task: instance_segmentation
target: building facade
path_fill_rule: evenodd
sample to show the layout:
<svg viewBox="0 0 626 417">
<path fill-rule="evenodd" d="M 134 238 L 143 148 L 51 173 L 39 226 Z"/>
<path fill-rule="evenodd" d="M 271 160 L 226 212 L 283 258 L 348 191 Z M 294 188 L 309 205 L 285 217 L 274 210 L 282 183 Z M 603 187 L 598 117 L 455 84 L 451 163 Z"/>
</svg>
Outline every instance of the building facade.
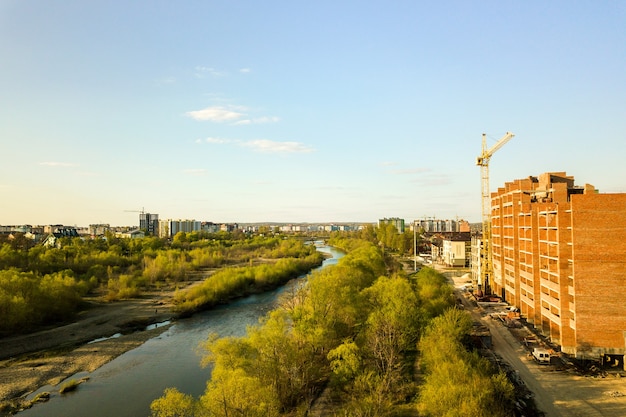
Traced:
<svg viewBox="0 0 626 417">
<path fill-rule="evenodd" d="M 158 237 L 170 238 L 174 237 L 179 232 L 189 233 L 202 230 L 202 224 L 200 221 L 192 220 L 184 220 L 178 219 L 176 220 L 170 219 L 158 221 Z"/>
<path fill-rule="evenodd" d="M 159 232 L 159 218 L 158 214 L 150 213 L 140 212 L 139 219 L 139 228 L 144 231 L 147 235 L 158 236 Z"/>
<path fill-rule="evenodd" d="M 626 355 L 626 305 L 623 294 L 626 284 L 624 265 L 626 258 L 626 194 L 601 194 L 592 185 L 576 186 L 572 177 L 563 172 L 549 172 L 536 177 L 530 177 L 510 182 L 491 195 L 493 273 L 490 284 L 493 293 L 499 295 L 510 304 L 519 308 L 522 315 L 553 342 L 561 346 L 563 352 L 580 357 L 601 358 Z"/>
<path fill-rule="evenodd" d="M 404 219 L 398 218 L 382 218 L 384 219 L 379 219 L 378 224 L 379 228 L 382 224 L 391 224 L 397 229 L 398 233 L 404 233 L 405 229 L 405 223 Z"/>
<path fill-rule="evenodd" d="M 466 267 L 470 266 L 471 254 L 471 237 L 469 232 L 465 233 L 449 233 L 442 239 L 442 250 L 441 257 L 444 264 L 450 267 Z"/>
</svg>

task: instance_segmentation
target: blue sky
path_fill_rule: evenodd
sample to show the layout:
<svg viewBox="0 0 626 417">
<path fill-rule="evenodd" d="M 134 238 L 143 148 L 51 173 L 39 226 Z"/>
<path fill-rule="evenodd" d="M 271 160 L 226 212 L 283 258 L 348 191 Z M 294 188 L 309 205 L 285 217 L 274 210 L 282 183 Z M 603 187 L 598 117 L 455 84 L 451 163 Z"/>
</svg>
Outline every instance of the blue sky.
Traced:
<svg viewBox="0 0 626 417">
<path fill-rule="evenodd" d="M 382 217 L 402 217 L 408 221 L 426 216 L 480 221 L 480 169 L 474 164 L 481 148 L 482 133 L 486 133 L 491 146 L 509 130 L 517 135 L 492 157 L 490 168 L 492 190 L 511 180 L 550 171 L 566 171 L 578 184 L 591 183 L 604 192 L 626 192 L 626 1 L 313 1 L 86 1 L 0 0 L 0 224 L 136 224 L 138 215 L 124 210 L 146 210 L 167 218 L 185 218 L 218 222 L 373 222 Z"/>
</svg>

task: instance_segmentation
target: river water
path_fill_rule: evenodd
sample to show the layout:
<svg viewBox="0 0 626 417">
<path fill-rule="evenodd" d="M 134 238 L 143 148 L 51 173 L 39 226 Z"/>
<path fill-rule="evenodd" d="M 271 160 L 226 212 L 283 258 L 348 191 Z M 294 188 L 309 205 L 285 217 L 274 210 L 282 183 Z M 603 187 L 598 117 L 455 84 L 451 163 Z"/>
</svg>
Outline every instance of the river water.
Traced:
<svg viewBox="0 0 626 417">
<path fill-rule="evenodd" d="M 222 336 L 245 336 L 247 326 L 258 324 L 259 319 L 275 307 L 279 296 L 307 277 L 303 277 L 291 281 L 286 285 L 274 291 L 243 298 L 232 303 L 176 322 L 161 335 L 148 341 L 141 346 L 122 355 L 90 374 L 76 374 L 74 380 L 89 375 L 89 380 L 78 387 L 77 391 L 62 395 L 58 395 L 58 387 L 43 387 L 40 391 L 52 392 L 50 402 L 35 405 L 17 415 L 21 417 L 40 416 L 53 417 L 57 416 L 122 417 L 150 416 L 150 403 L 162 395 L 165 388 L 176 387 L 179 391 L 197 397 L 202 394 L 211 375 L 211 367 L 202 368 L 200 364 L 203 353 L 199 346 L 211 332 Z M 334 264 L 343 254 L 333 248 L 322 246 L 317 249 L 333 256 L 327 259 L 320 268 Z"/>
</svg>

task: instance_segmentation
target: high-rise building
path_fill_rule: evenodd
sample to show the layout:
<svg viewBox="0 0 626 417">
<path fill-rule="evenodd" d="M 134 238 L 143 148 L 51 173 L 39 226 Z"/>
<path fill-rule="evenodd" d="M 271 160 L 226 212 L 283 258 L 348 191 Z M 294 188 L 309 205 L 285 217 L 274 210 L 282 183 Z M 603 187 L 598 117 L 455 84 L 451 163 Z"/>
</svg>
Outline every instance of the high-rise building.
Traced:
<svg viewBox="0 0 626 417">
<path fill-rule="evenodd" d="M 159 223 L 158 214 L 146 213 L 142 211 L 139 216 L 139 228 L 145 231 L 147 235 L 151 235 L 154 236 L 158 235 L 158 231 Z"/>
<path fill-rule="evenodd" d="M 202 225 L 200 221 L 192 220 L 180 220 L 182 219 L 175 220 L 169 219 L 165 220 L 158 221 L 158 226 L 157 228 L 159 237 L 165 237 L 169 238 L 174 237 L 177 233 L 182 232 L 189 233 L 195 231 L 202 231 Z"/>
<path fill-rule="evenodd" d="M 504 300 L 520 309 L 522 316 L 556 344 L 560 345 L 563 352 L 580 357 L 606 358 L 615 356 L 622 360 L 626 352 L 626 305 L 624 301 L 626 246 L 626 194 L 601 194 L 592 185 L 574 186 L 574 178 L 563 172 L 549 172 L 542 175 L 508 182 L 491 195 L 493 262 L 493 273 L 490 284 L 493 293 L 501 295 Z"/>
<path fill-rule="evenodd" d="M 378 221 L 378 225 L 385 224 L 391 224 L 397 229 L 398 233 L 404 233 L 405 229 L 405 224 L 404 219 L 398 218 L 383 218 Z"/>
</svg>

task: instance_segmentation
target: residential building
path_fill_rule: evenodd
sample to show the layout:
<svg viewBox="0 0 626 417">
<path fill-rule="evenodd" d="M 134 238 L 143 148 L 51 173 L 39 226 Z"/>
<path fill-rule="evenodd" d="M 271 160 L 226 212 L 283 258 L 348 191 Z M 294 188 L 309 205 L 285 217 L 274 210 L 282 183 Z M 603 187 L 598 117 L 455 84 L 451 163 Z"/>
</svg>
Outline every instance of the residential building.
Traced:
<svg viewBox="0 0 626 417">
<path fill-rule="evenodd" d="M 471 238 L 470 233 L 447 233 L 443 235 L 442 244 L 442 250 L 441 257 L 444 265 L 451 267 L 465 267 L 470 265 L 471 255 Z"/>
<path fill-rule="evenodd" d="M 405 229 L 405 223 L 404 219 L 396 218 L 383 218 L 378 221 L 379 228 L 381 224 L 391 224 L 395 226 L 399 234 L 400 233 L 404 233 Z"/>
<path fill-rule="evenodd" d="M 106 232 L 111 230 L 110 224 L 90 224 L 89 227 L 89 235 L 92 237 L 96 237 L 103 236 L 107 233 Z"/>
<path fill-rule="evenodd" d="M 138 239 L 143 238 L 145 237 L 145 233 L 143 230 L 139 229 L 133 229 L 135 230 L 131 230 L 124 232 L 118 232 L 116 233 L 116 237 L 131 239 Z"/>
<path fill-rule="evenodd" d="M 175 220 L 169 219 L 167 220 L 159 220 L 157 229 L 159 237 L 171 238 L 175 236 L 177 233 L 182 232 L 189 233 L 195 231 L 202 231 L 202 224 L 200 221 L 192 220 L 183 220 L 179 219 Z"/>
<path fill-rule="evenodd" d="M 520 309 L 522 316 L 561 348 L 563 352 L 580 357 L 611 358 L 618 356 L 621 361 L 626 353 L 626 316 L 624 262 L 626 258 L 626 194 L 601 194 L 592 185 L 576 186 L 572 177 L 563 172 L 549 172 L 536 177 L 530 177 L 507 183 L 491 195 L 493 272 L 490 284 L 493 292 Z"/>
<path fill-rule="evenodd" d="M 476 287 L 477 291 L 478 290 L 484 291 L 484 284 L 482 281 L 481 269 L 483 262 L 481 262 L 482 254 L 482 235 L 476 234 L 471 235 L 471 263 L 470 261 L 471 269 L 471 276 L 472 282 Z"/>
<path fill-rule="evenodd" d="M 57 225 L 47 236 L 44 240 L 42 244 L 48 247 L 60 247 L 60 243 L 59 239 L 66 237 L 67 238 L 73 238 L 80 237 L 75 227 L 69 227 L 61 226 Z"/>
<path fill-rule="evenodd" d="M 438 219 L 434 217 L 427 217 L 419 220 L 414 220 L 413 224 L 418 230 L 422 228 L 425 233 L 457 232 L 470 232 L 470 224 L 466 220 Z"/>
<path fill-rule="evenodd" d="M 148 213 L 141 211 L 139 217 L 139 229 L 143 230 L 147 235 L 155 236 L 159 235 L 159 215 L 152 213 Z"/>
</svg>

